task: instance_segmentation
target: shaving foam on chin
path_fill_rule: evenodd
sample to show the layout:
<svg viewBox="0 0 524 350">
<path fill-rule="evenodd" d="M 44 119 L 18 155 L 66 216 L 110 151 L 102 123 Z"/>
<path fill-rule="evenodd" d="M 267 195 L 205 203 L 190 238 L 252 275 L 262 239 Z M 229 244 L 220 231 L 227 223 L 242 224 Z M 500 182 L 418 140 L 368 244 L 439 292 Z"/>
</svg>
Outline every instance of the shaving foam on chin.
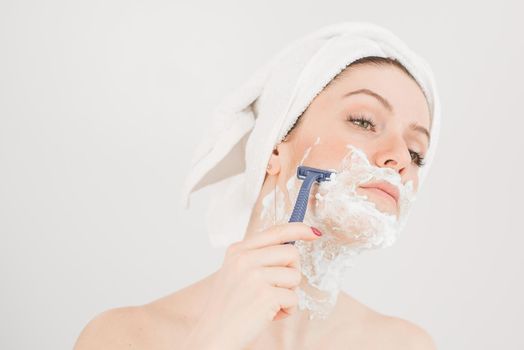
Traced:
<svg viewBox="0 0 524 350">
<path fill-rule="evenodd" d="M 330 180 L 314 186 L 310 195 L 312 203 L 306 213 L 304 223 L 317 228 L 323 232 L 323 236 L 313 241 L 296 241 L 295 245 L 299 251 L 302 274 L 306 277 L 296 291 L 299 297 L 299 308 L 310 310 L 310 318 L 326 318 L 336 303 L 346 268 L 353 266 L 353 258 L 365 250 L 383 248 L 392 245 L 405 225 L 410 206 L 416 198 L 412 181 L 402 184 L 400 175 L 392 168 L 382 168 L 371 165 L 363 151 L 351 145 L 347 145 L 348 153 L 342 160 L 339 169 L 328 169 L 337 172 L 331 175 Z M 374 202 L 356 192 L 357 186 L 376 181 L 386 181 L 397 187 L 399 191 L 398 215 L 383 212 L 378 209 Z M 261 217 L 269 225 L 270 216 L 274 224 L 288 222 L 291 212 L 285 205 L 285 194 L 278 188 L 263 199 L 263 209 Z M 297 196 L 300 186 L 300 180 L 293 176 L 287 181 L 286 188 L 289 198 L 293 203 Z M 309 154 L 309 148 L 301 164 Z"/>
</svg>

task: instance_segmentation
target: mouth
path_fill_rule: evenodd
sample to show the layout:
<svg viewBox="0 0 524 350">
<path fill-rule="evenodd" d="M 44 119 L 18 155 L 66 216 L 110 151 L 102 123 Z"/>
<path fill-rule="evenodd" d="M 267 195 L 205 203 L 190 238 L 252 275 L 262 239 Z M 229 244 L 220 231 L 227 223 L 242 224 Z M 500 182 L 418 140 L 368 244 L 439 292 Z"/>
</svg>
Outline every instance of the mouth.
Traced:
<svg viewBox="0 0 524 350">
<path fill-rule="evenodd" d="M 398 206 L 399 192 L 398 188 L 388 182 L 384 181 L 381 181 L 377 182 L 367 183 L 359 187 L 370 190 L 376 191 L 376 193 L 386 196 L 394 200 L 396 205 Z"/>
</svg>

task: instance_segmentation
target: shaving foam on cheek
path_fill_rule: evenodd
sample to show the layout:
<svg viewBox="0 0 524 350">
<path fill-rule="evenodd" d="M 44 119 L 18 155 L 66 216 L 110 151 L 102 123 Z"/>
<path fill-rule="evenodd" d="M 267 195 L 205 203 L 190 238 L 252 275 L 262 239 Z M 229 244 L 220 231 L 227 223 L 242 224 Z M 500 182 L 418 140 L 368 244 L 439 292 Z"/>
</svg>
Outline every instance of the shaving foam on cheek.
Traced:
<svg viewBox="0 0 524 350">
<path fill-rule="evenodd" d="M 354 257 L 366 250 L 386 247 L 392 245 L 405 225 L 410 206 L 416 198 L 411 180 L 403 186 L 399 173 L 390 168 L 382 168 L 371 165 L 363 151 L 351 145 L 347 145 L 348 153 L 342 160 L 339 169 L 328 169 L 336 172 L 331 176 L 330 181 L 322 182 L 312 189 L 309 206 L 303 223 L 319 228 L 323 232 L 323 236 L 311 242 L 298 240 L 294 243 L 300 254 L 302 274 L 306 277 L 297 290 L 300 310 L 310 310 L 310 319 L 327 317 L 336 303 L 346 268 L 353 266 Z M 400 194 L 398 216 L 380 211 L 372 201 L 356 192 L 357 186 L 374 181 L 387 181 L 398 188 Z M 278 188 L 264 198 L 261 219 L 265 222 L 264 226 L 283 223 L 289 220 L 292 208 L 286 208 L 285 203 L 286 195 Z M 287 196 L 294 204 L 301 184 L 300 180 L 293 176 L 286 183 Z M 309 154 L 311 147 L 306 152 L 301 164 Z"/>
<path fill-rule="evenodd" d="M 319 229 L 323 229 L 335 238 L 339 239 L 341 244 L 349 246 L 353 249 L 383 248 L 391 245 L 396 241 L 398 234 L 405 225 L 410 206 L 416 198 L 413 189 L 413 180 L 403 185 L 399 174 L 392 168 L 382 168 L 371 165 L 363 151 L 351 145 L 347 145 L 349 152 L 341 163 L 341 169 L 332 175 L 329 181 L 320 183 L 314 195 L 316 199 L 314 207 L 310 210 L 305 219 L 320 226 Z M 356 190 L 358 186 L 377 181 L 387 181 L 399 190 L 398 216 L 380 211 L 376 206 L 375 202 L 369 200 L 367 196 L 358 194 Z"/>
</svg>

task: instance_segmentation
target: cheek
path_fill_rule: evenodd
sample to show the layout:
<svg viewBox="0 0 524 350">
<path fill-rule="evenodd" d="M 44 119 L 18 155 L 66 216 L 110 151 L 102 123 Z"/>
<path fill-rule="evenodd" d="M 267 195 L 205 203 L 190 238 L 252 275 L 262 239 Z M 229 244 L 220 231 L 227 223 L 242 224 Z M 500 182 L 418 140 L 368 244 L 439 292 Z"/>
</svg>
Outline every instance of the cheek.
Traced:
<svg viewBox="0 0 524 350">
<path fill-rule="evenodd" d="M 339 144 L 328 142 L 323 142 L 320 139 L 320 143 L 312 146 L 311 148 L 307 147 L 305 149 L 297 163 L 298 165 L 303 158 L 303 165 L 323 169 L 338 169 L 341 161 L 347 153 L 347 149 L 345 144 Z"/>
<path fill-rule="evenodd" d="M 418 192 L 419 181 L 420 169 L 416 168 L 414 168 L 411 173 L 407 176 L 406 180 L 403 180 L 404 185 L 405 184 L 410 181 L 413 181 L 413 188 L 415 193 Z"/>
<path fill-rule="evenodd" d="M 362 150 L 367 155 L 369 160 L 369 155 L 363 147 L 357 144 L 343 141 L 331 140 L 320 140 L 319 144 L 312 143 L 306 147 L 305 145 L 302 147 L 300 152 L 297 152 L 298 158 L 297 162 L 294 164 L 300 165 L 303 159 L 302 165 L 322 169 L 334 169 L 338 171 L 341 169 L 343 159 L 347 157 L 351 152 L 347 146 L 351 145 Z"/>
<path fill-rule="evenodd" d="M 419 184 L 418 176 L 417 175 L 411 180 L 413 180 L 414 190 L 416 192 L 418 192 L 418 188 Z"/>
</svg>

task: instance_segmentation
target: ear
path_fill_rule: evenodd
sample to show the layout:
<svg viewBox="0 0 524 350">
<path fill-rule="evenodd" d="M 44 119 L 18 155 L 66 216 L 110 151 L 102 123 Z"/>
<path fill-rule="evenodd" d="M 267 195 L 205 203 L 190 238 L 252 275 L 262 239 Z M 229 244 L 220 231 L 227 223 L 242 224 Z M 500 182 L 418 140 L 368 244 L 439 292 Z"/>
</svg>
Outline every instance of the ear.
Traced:
<svg viewBox="0 0 524 350">
<path fill-rule="evenodd" d="M 275 148 L 272 153 L 267 166 L 266 170 L 267 174 L 271 175 L 275 175 L 279 173 L 281 169 L 280 163 L 281 161 L 278 150 L 279 149 Z"/>
</svg>

